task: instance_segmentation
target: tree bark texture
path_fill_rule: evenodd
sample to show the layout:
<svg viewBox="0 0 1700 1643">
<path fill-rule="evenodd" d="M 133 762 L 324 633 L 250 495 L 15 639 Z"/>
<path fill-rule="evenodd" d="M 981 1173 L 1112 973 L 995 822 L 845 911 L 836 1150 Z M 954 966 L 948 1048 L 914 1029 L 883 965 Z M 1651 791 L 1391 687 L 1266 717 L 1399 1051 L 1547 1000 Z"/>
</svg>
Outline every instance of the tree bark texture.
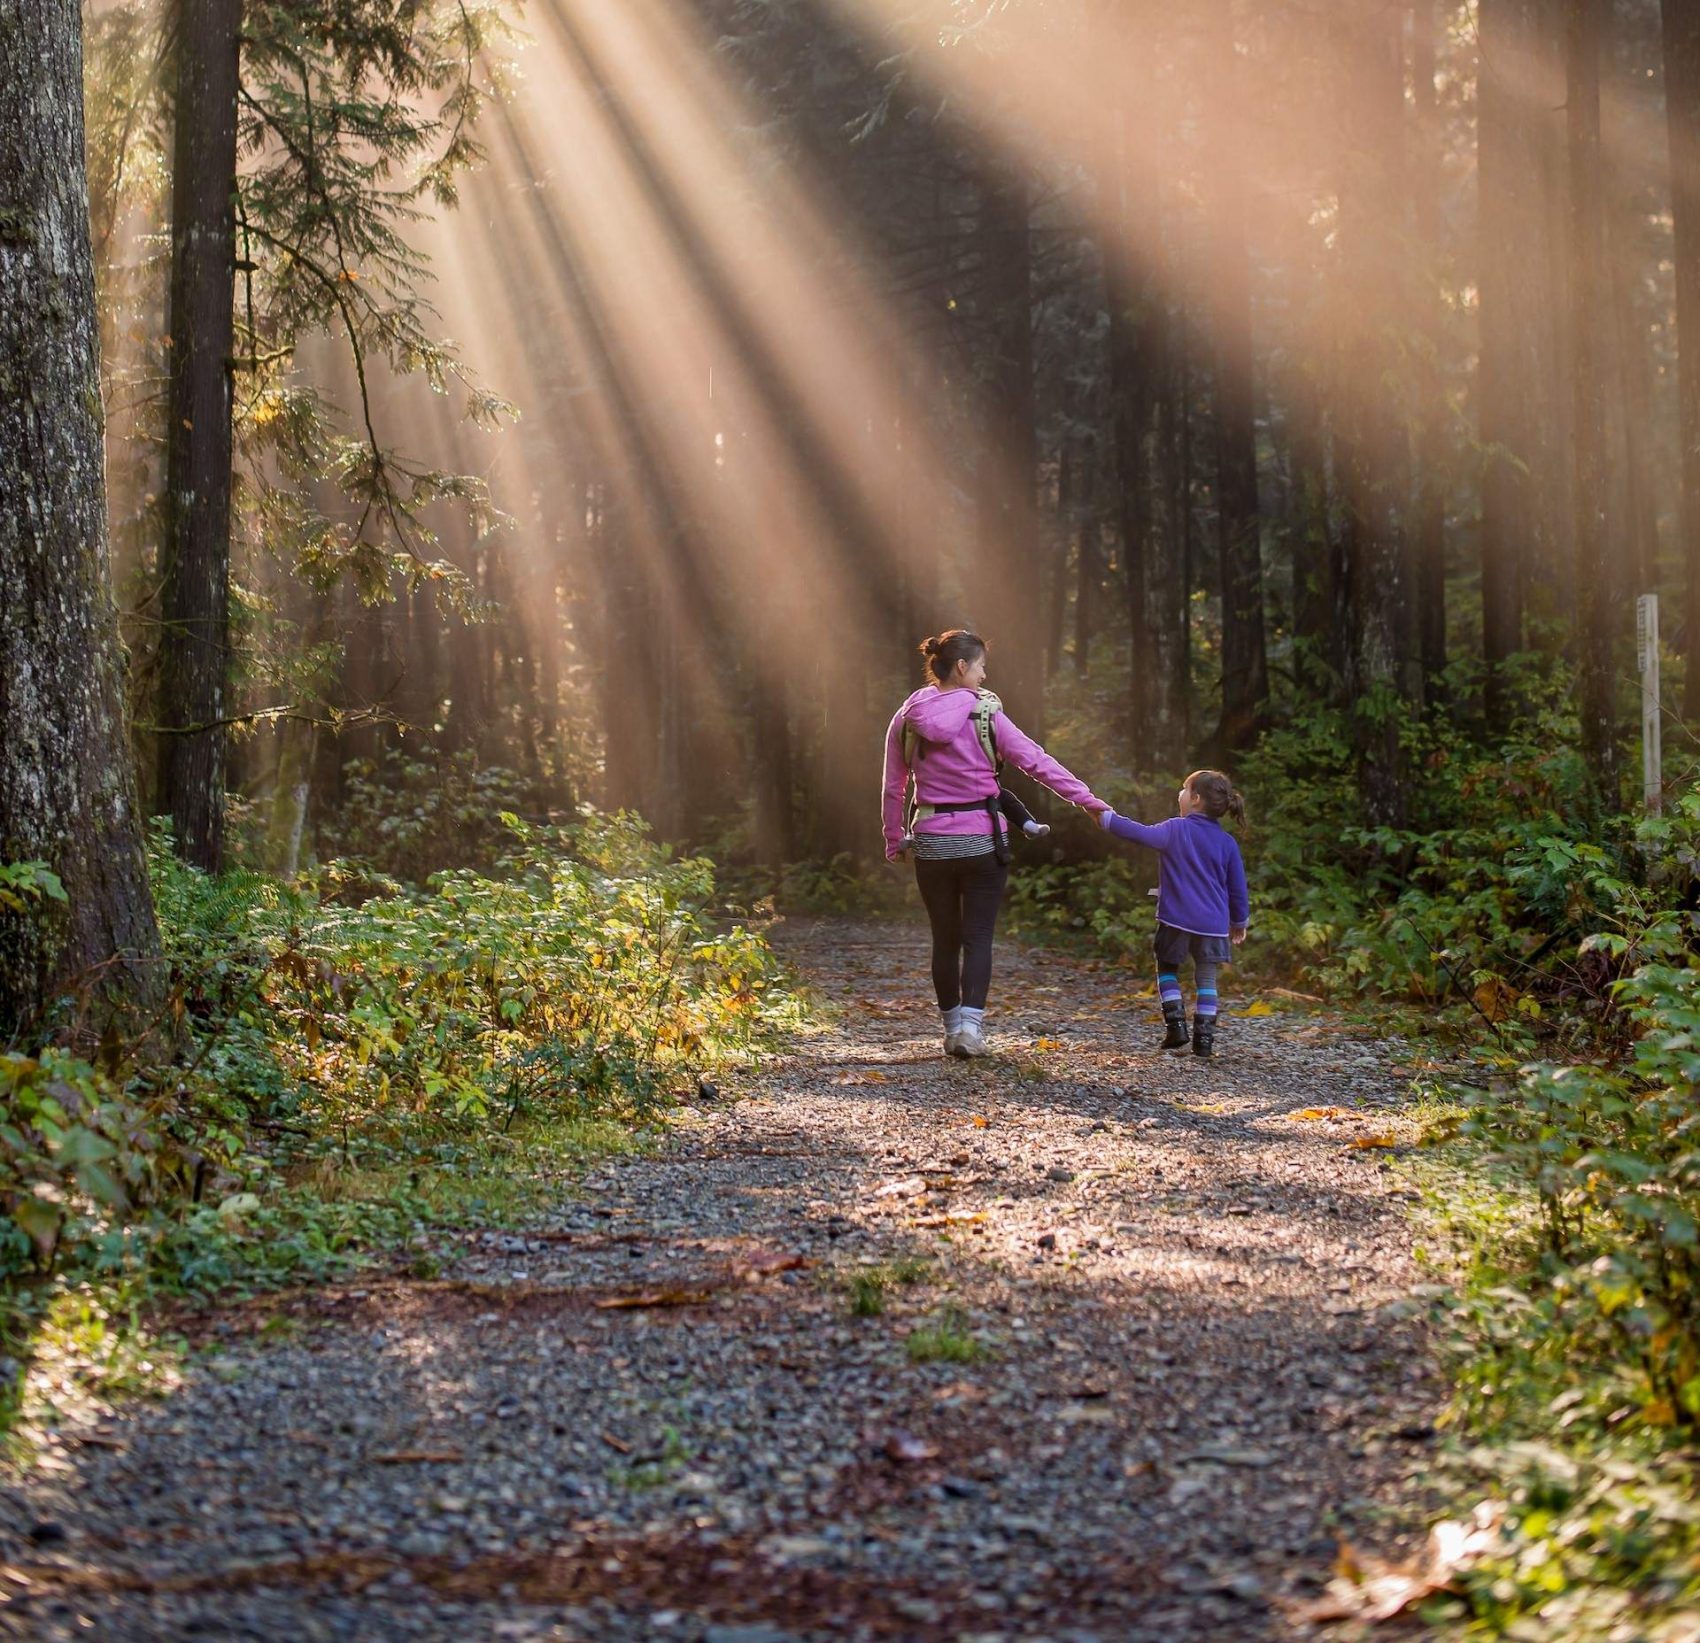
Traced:
<svg viewBox="0 0 1700 1643">
<path fill-rule="evenodd" d="M 1442 361 L 1445 333 L 1442 321 L 1440 284 L 1445 259 L 1441 223 L 1440 192 L 1443 146 L 1436 92 L 1436 47 L 1437 0 L 1416 0 L 1412 7 L 1411 67 L 1414 101 L 1414 161 L 1411 172 L 1416 241 L 1423 261 L 1418 289 L 1424 332 L 1421 369 L 1420 421 L 1417 433 L 1417 481 L 1412 537 L 1417 652 L 1425 698 L 1436 692 L 1447 662 L 1446 585 L 1446 410 Z"/>
<path fill-rule="evenodd" d="M 231 472 L 232 461 L 231 389 L 238 70 L 241 0 L 178 0 L 176 119 L 173 150 L 172 263 L 169 308 L 170 372 L 157 712 L 160 732 L 158 804 L 171 815 L 177 848 L 187 861 L 213 872 L 222 865 L 226 774 Z"/>
<path fill-rule="evenodd" d="M 987 436 L 976 481 L 979 540 L 971 587 L 972 610 L 985 612 L 982 633 L 993 644 L 991 683 L 1018 724 L 1035 736 L 1043 730 L 1041 635 L 1038 622 L 1042 585 L 1036 497 L 1037 441 L 1031 290 L 1030 189 L 1024 173 L 990 161 L 981 173 L 979 234 L 982 294 L 990 333 L 991 354 L 985 395 Z"/>
<path fill-rule="evenodd" d="M 1215 128 L 1210 146 L 1215 207 L 1210 246 L 1209 289 L 1213 306 L 1215 392 L 1212 404 L 1217 453 L 1218 540 L 1222 599 L 1222 715 L 1216 741 L 1224 752 L 1246 746 L 1262 723 L 1269 697 L 1256 448 L 1253 335 L 1243 173 L 1244 151 L 1230 127 L 1238 112 L 1235 88 L 1239 83 L 1231 0 L 1212 0 L 1213 54 L 1221 75 L 1211 103 Z"/>
<path fill-rule="evenodd" d="M 1353 714 L 1359 778 L 1369 816 L 1377 825 L 1402 826 L 1405 812 L 1397 707 L 1401 690 L 1400 613 L 1407 594 L 1395 499 L 1401 438 L 1384 385 L 1389 372 L 1386 304 L 1393 282 L 1397 238 L 1387 212 L 1389 180 L 1396 174 L 1404 96 L 1400 13 L 1390 6 L 1354 9 L 1341 26 L 1344 134 L 1339 212 L 1343 299 L 1339 443 L 1344 504 L 1343 540 L 1348 634 L 1348 696 Z"/>
<path fill-rule="evenodd" d="M 1161 136 L 1151 115 L 1150 86 L 1134 86 L 1119 112 L 1116 168 L 1106 187 L 1119 231 L 1106 259 L 1112 429 L 1119 494 L 1119 516 L 1131 633 L 1131 671 L 1136 763 L 1146 769 L 1174 770 L 1187 755 L 1189 683 L 1188 579 L 1171 471 L 1175 456 L 1169 311 L 1164 297 L 1169 270 L 1161 251 L 1161 202 L 1153 168 Z M 1142 56 L 1154 50 L 1155 11 L 1147 7 L 1138 32 Z M 1130 246 L 1149 247 L 1136 268 L 1130 264 Z"/>
<path fill-rule="evenodd" d="M 1665 0 L 1662 9 L 1666 107 L 1670 160 L 1678 345 L 1678 387 L 1681 496 L 1680 511 L 1681 550 L 1685 593 L 1684 640 L 1687 660 L 1683 710 L 1688 720 L 1700 719 L 1700 7 L 1691 0 Z"/>
<path fill-rule="evenodd" d="M 1605 276 L 1600 147 L 1600 15 L 1596 0 L 1569 0 L 1565 37 L 1572 372 L 1575 436 L 1572 490 L 1578 593 L 1579 702 L 1582 751 L 1602 801 L 1615 809 L 1618 780 L 1616 689 L 1617 632 L 1620 601 L 1607 514 L 1607 382 L 1600 328 L 1611 307 Z"/>
<path fill-rule="evenodd" d="M 0 25 L 0 588 L 0 862 L 44 861 L 61 877 L 70 903 L 20 915 L 0 911 L 0 1043 L 38 1022 L 44 1005 L 64 989 L 86 990 L 100 1008 L 149 1006 L 164 987 L 124 720 L 121 653 L 109 582 L 97 325 L 85 177 L 81 24 L 77 0 L 12 0 Z"/>
<path fill-rule="evenodd" d="M 1534 528 L 1530 479 L 1536 459 L 1532 414 L 1535 406 L 1539 347 L 1536 315 L 1530 312 L 1530 269 L 1540 261 L 1529 249 L 1541 243 L 1541 193 L 1530 118 L 1522 104 L 1529 93 L 1519 81 L 1520 66 L 1531 60 L 1536 29 L 1529 0 L 1479 0 L 1478 253 L 1480 304 L 1480 351 L 1477 378 L 1478 434 L 1482 451 L 1480 542 L 1486 711 L 1490 726 L 1503 731 L 1512 711 L 1504 664 L 1523 647 L 1523 562 Z"/>
</svg>

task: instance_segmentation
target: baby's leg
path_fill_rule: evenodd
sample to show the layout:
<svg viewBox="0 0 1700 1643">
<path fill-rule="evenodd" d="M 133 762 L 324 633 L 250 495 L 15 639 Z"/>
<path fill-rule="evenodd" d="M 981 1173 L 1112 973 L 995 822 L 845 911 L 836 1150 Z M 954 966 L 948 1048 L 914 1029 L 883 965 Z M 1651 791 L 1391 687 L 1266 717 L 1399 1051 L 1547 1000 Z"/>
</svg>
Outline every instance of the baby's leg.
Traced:
<svg viewBox="0 0 1700 1643">
<path fill-rule="evenodd" d="M 1015 793 L 1010 789 L 1000 786 L 998 793 L 998 801 L 1001 812 L 1013 827 L 1023 827 L 1035 818 Z"/>
<path fill-rule="evenodd" d="M 1050 831 L 1048 825 L 1038 822 L 1017 795 L 1010 790 L 1000 786 L 998 795 L 999 809 L 1012 828 L 1020 828 L 1028 837 L 1042 837 Z"/>
</svg>

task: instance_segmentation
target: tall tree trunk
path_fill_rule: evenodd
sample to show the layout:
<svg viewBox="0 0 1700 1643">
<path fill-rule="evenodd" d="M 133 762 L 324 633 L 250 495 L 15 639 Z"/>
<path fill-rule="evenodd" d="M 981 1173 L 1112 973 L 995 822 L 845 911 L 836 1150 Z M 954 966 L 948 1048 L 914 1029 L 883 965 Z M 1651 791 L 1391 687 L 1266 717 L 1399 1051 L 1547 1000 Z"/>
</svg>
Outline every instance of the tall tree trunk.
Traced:
<svg viewBox="0 0 1700 1643">
<path fill-rule="evenodd" d="M 993 338 L 986 397 L 988 437 L 976 482 L 979 535 L 973 601 L 986 612 L 985 635 L 995 646 L 991 681 L 1016 721 L 1035 736 L 1043 730 L 1041 635 L 1034 617 L 1040 608 L 1041 582 L 1036 501 L 1037 446 L 1031 289 L 1030 190 L 1025 173 L 992 161 L 981 174 L 979 231 L 982 290 Z"/>
<path fill-rule="evenodd" d="M 1620 561 L 1628 595 L 1656 592 L 1659 545 L 1658 513 L 1650 438 L 1655 425 L 1650 354 L 1636 290 L 1646 248 L 1638 209 L 1619 214 L 1620 232 L 1608 257 L 1614 319 L 1615 379 L 1621 407 L 1623 481 L 1622 500 L 1630 550 Z"/>
<path fill-rule="evenodd" d="M 1346 344 L 1342 349 L 1339 438 L 1345 507 L 1343 537 L 1349 657 L 1348 678 L 1360 783 L 1369 816 L 1379 826 L 1403 825 L 1405 801 L 1397 710 L 1401 693 L 1400 612 L 1406 594 L 1396 508 L 1401 438 L 1384 385 L 1390 372 L 1386 305 L 1395 273 L 1397 240 L 1389 213 L 1389 180 L 1396 173 L 1404 95 L 1400 12 L 1390 6 L 1355 9 L 1341 27 L 1344 131 L 1339 219 Z"/>
<path fill-rule="evenodd" d="M 1680 512 L 1681 552 L 1685 593 L 1684 637 L 1686 662 L 1683 708 L 1688 720 L 1700 720 L 1700 9 L 1690 0 L 1664 0 L 1662 8 L 1665 88 L 1674 232 L 1675 285 L 1678 341 L 1678 387 L 1681 494 Z"/>
<path fill-rule="evenodd" d="M 1293 536 L 1294 630 L 1302 648 L 1299 661 L 1301 679 L 1330 699 L 1337 699 L 1346 669 L 1340 601 L 1344 583 L 1331 524 L 1327 441 L 1317 385 L 1301 369 L 1292 391 Z"/>
<path fill-rule="evenodd" d="M 1445 519 L 1446 415 L 1442 353 L 1445 343 L 1439 284 L 1445 263 L 1440 198 L 1443 139 L 1437 106 L 1435 40 L 1438 0 L 1415 0 L 1412 7 L 1411 66 L 1415 105 L 1414 162 L 1410 168 L 1416 237 L 1425 265 L 1420 271 L 1419 299 L 1422 305 L 1424 346 L 1421 368 L 1421 404 L 1417 440 L 1417 486 L 1412 536 L 1417 653 L 1425 698 L 1436 692 L 1447 661 Z"/>
<path fill-rule="evenodd" d="M 1073 615 L 1073 668 L 1077 678 L 1086 679 L 1090 672 L 1090 653 L 1103 574 L 1095 481 L 1098 453 L 1094 445 L 1085 457 L 1081 483 L 1083 494 L 1076 527 L 1075 600 Z"/>
<path fill-rule="evenodd" d="M 1065 433 L 1060 443 L 1058 458 L 1057 496 L 1052 547 L 1049 559 L 1044 608 L 1045 631 L 1044 670 L 1047 684 L 1053 679 L 1060 665 L 1067 602 L 1070 562 L 1069 544 L 1074 532 L 1075 498 L 1075 458 L 1073 444 Z"/>
<path fill-rule="evenodd" d="M 231 360 L 233 337 L 234 223 L 240 0 L 178 0 L 170 309 L 170 370 L 157 713 L 161 729 L 158 803 L 171 814 L 177 850 L 191 863 L 215 872 L 222 864 L 226 773 L 231 470 Z"/>
<path fill-rule="evenodd" d="M 1229 124 L 1239 114 L 1237 60 L 1231 0 L 1211 0 L 1212 54 L 1218 82 L 1208 100 L 1215 126 L 1209 148 L 1215 188 L 1208 285 L 1213 305 L 1214 375 L 1213 418 L 1217 452 L 1218 543 L 1222 594 L 1222 716 L 1216 739 L 1223 752 L 1245 746 L 1261 724 L 1267 704 L 1268 686 L 1257 469 L 1250 269 L 1245 226 L 1244 145 L 1235 139 Z"/>
<path fill-rule="evenodd" d="M 121 656 L 109 582 L 98 344 L 84 158 L 82 32 L 77 0 L 11 0 L 0 33 L 0 588 L 0 862 L 45 861 L 63 882 L 69 903 L 0 913 L 0 1043 L 39 1023 L 43 1007 L 67 988 L 88 991 L 100 1011 L 147 1008 L 162 995 L 164 982 L 124 722 Z"/>
<path fill-rule="evenodd" d="M 1533 527 L 1530 475 L 1535 456 L 1530 417 L 1536 399 L 1534 321 L 1527 308 L 1530 247 L 1539 244 L 1539 187 L 1534 168 L 1529 116 L 1522 104 L 1528 93 L 1514 77 L 1531 58 L 1533 30 L 1529 0 L 1480 0 L 1478 110 L 1478 275 L 1480 298 L 1480 353 L 1476 381 L 1479 443 L 1485 454 L 1481 483 L 1480 543 L 1486 714 L 1491 728 L 1502 732 L 1508 726 L 1512 705 L 1505 669 L 1509 658 L 1523 648 L 1523 562 Z"/>
<path fill-rule="evenodd" d="M 1609 293 L 1605 282 L 1600 150 L 1600 10 L 1595 0 L 1569 0 L 1566 33 L 1569 268 L 1575 447 L 1572 491 L 1579 604 L 1579 698 L 1582 751 L 1600 798 L 1611 808 L 1617 803 L 1618 772 L 1615 662 L 1619 604 L 1607 514 L 1606 402 L 1608 373 L 1602 368 L 1600 316 L 1609 312 Z"/>
<path fill-rule="evenodd" d="M 1172 479 L 1175 458 L 1166 263 L 1162 254 L 1162 201 L 1155 168 L 1161 136 L 1151 83 L 1133 84 L 1117 113 L 1117 150 L 1113 174 L 1100 185 L 1118 228 L 1105 260 L 1113 439 L 1119 495 L 1120 532 L 1130 623 L 1135 762 L 1141 769 L 1173 769 L 1185 756 L 1188 734 L 1188 585 Z M 1148 5 L 1135 15 L 1137 60 L 1151 61 L 1157 45 L 1158 9 Z M 1131 247 L 1149 248 L 1135 266 Z"/>
</svg>

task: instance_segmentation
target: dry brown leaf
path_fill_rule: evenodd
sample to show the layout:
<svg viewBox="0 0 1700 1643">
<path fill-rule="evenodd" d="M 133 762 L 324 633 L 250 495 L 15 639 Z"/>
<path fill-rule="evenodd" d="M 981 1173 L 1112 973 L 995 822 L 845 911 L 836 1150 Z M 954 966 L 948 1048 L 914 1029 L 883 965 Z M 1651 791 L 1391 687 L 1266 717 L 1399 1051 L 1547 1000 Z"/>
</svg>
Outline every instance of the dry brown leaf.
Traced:
<svg viewBox="0 0 1700 1643">
<path fill-rule="evenodd" d="M 667 1289 L 605 1298 L 594 1303 L 597 1310 L 614 1310 L 694 1306 L 708 1303 L 712 1298 L 711 1292 L 706 1290 Z"/>
<path fill-rule="evenodd" d="M 902 1462 L 918 1462 L 936 1458 L 939 1453 L 938 1447 L 903 1432 L 896 1432 L 887 1438 L 884 1448 L 889 1458 Z"/>
<path fill-rule="evenodd" d="M 792 1252 L 759 1252 L 749 1260 L 751 1276 L 760 1276 L 807 1268 L 815 1264 L 808 1257 Z"/>
<path fill-rule="evenodd" d="M 629 1455 L 632 1451 L 632 1446 L 607 1431 L 600 1434 L 602 1441 L 617 1452 L 623 1455 Z"/>
<path fill-rule="evenodd" d="M 1504 1509 L 1498 1502 L 1482 1502 L 1468 1522 L 1444 1521 L 1433 1526 L 1421 1554 L 1397 1565 L 1341 1542 L 1335 1575 L 1322 1598 L 1297 1610 L 1301 1618 L 1315 1624 L 1352 1619 L 1372 1624 L 1396 1618 L 1419 1601 L 1449 1586 L 1456 1572 L 1495 1546 Z"/>
<path fill-rule="evenodd" d="M 1521 995 L 1507 983 L 1498 977 L 1491 977 L 1476 988 L 1473 997 L 1478 1008 L 1489 1022 L 1498 1022 L 1510 1015 Z"/>
<path fill-rule="evenodd" d="M 922 1177 L 915 1176 L 888 1183 L 876 1190 L 873 1195 L 876 1199 L 898 1196 L 914 1196 L 925 1192 L 927 1184 Z"/>
</svg>

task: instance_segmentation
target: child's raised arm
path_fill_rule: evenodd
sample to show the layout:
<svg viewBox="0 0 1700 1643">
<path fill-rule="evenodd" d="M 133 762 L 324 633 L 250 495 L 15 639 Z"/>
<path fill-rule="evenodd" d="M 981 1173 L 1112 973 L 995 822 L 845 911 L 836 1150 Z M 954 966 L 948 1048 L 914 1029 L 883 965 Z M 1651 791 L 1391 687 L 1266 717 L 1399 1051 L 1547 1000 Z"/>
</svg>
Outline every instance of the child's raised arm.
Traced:
<svg viewBox="0 0 1700 1643">
<path fill-rule="evenodd" d="M 1100 824 L 1117 837 L 1144 845 L 1159 851 L 1165 851 L 1171 839 L 1175 818 L 1153 825 L 1144 824 L 1107 810 L 1100 817 Z"/>
</svg>

